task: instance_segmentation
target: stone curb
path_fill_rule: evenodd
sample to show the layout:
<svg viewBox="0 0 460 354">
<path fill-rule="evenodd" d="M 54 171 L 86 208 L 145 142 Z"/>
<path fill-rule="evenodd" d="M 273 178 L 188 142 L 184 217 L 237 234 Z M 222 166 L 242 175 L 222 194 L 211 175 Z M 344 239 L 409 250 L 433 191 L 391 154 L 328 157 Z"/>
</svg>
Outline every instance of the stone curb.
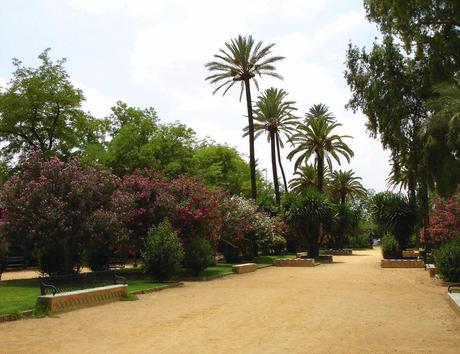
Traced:
<svg viewBox="0 0 460 354">
<path fill-rule="evenodd" d="M 171 288 L 180 287 L 181 287 L 185 285 L 183 282 L 179 281 L 174 283 L 159 287 L 140 290 L 129 292 L 129 294 L 138 295 L 150 293 L 160 291 Z"/>
<path fill-rule="evenodd" d="M 23 311 L 18 314 L 12 314 L 4 315 L 0 315 L 0 323 L 5 322 L 14 321 L 24 319 L 31 318 L 33 314 L 33 309 L 29 310 L 27 310 Z"/>
</svg>

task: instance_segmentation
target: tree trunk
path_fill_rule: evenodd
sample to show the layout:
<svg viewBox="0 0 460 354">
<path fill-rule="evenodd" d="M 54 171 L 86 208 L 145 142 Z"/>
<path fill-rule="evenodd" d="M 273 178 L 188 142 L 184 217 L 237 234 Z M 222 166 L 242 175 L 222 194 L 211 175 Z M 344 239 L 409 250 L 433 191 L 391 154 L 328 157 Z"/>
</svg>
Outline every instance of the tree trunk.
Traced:
<svg viewBox="0 0 460 354">
<path fill-rule="evenodd" d="M 274 187 L 275 193 L 276 205 L 280 206 L 280 195 L 278 177 L 276 161 L 276 147 L 275 134 L 274 132 L 270 132 L 271 148 L 271 153 L 273 180 Z"/>
<path fill-rule="evenodd" d="M 288 186 L 284 170 L 282 165 L 280 151 L 280 146 L 279 137 L 277 133 L 276 138 L 277 151 L 278 161 L 279 165 L 283 180 L 285 191 L 287 194 L 288 192 Z"/>
<path fill-rule="evenodd" d="M 255 201 L 257 196 L 256 177 L 255 151 L 254 146 L 254 127 L 253 122 L 252 103 L 250 89 L 250 83 L 249 79 L 244 80 L 245 86 L 247 106 L 248 119 L 249 135 L 250 159 L 250 167 L 251 189 L 251 196 Z"/>
<path fill-rule="evenodd" d="M 324 171 L 324 161 L 322 156 L 319 155 L 321 154 L 317 154 L 317 180 L 318 178 L 317 185 L 318 190 L 321 194 L 323 191 Z"/>
</svg>

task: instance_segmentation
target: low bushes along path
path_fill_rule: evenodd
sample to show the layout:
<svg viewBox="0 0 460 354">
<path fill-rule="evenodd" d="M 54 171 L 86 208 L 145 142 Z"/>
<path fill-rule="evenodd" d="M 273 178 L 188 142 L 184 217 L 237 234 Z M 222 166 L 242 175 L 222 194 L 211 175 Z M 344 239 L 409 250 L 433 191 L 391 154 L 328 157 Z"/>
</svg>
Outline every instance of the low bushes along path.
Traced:
<svg viewBox="0 0 460 354">
<path fill-rule="evenodd" d="M 208 282 L 192 282 L 183 287 L 141 296 L 139 301 L 121 302 L 65 313 L 53 318 L 33 319 L 0 324 L 0 353 L 39 353 L 51 350 L 58 353 L 183 353 L 379 353 L 460 353 L 460 322 L 446 300 L 446 288 L 434 284 L 425 271 L 420 269 L 381 269 L 379 265 L 380 255 L 379 250 L 356 251 L 354 256 L 333 257 L 338 262 L 311 268 L 265 268 L 253 273 L 231 276 Z"/>
</svg>

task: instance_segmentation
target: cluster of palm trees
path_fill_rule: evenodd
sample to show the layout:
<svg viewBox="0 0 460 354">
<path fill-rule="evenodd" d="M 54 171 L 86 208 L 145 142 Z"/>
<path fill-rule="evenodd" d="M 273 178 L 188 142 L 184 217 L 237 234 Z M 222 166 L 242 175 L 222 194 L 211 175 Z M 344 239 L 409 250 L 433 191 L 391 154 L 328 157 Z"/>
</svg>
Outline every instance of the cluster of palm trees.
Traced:
<svg viewBox="0 0 460 354">
<path fill-rule="evenodd" d="M 254 140 L 265 133 L 271 146 L 271 159 L 276 203 L 280 205 L 280 190 L 278 172 L 278 165 L 281 172 L 285 193 L 289 188 L 294 192 L 303 192 L 312 187 L 316 188 L 321 194 L 326 190 L 342 204 L 346 203 L 347 197 L 362 195 L 366 192 L 353 171 L 333 171 L 333 159 L 340 165 L 342 156 L 349 162 L 354 153 L 344 141 L 348 136 L 335 133 L 336 129 L 341 126 L 325 104 L 314 104 L 306 114 L 304 121 L 296 116 L 295 102 L 288 99 L 288 94 L 284 89 L 269 88 L 262 92 L 253 106 L 251 98 L 251 82 L 259 89 L 258 79 L 265 75 L 283 79 L 276 71 L 274 64 L 284 59 L 284 57 L 271 55 L 274 44 L 265 45 L 260 41 L 256 43 L 251 36 L 245 37 L 241 35 L 225 44 L 225 49 L 220 49 L 214 56 L 216 60 L 205 64 L 211 73 L 206 79 L 217 86 L 213 93 L 223 90 L 223 95 L 238 82 L 241 86 L 240 101 L 245 91 L 246 95 L 248 126 L 244 129 L 244 136 L 249 136 L 252 199 L 256 199 L 257 194 L 256 181 L 256 167 L 254 147 Z M 294 170 L 294 177 L 288 185 L 282 163 L 280 150 L 285 146 L 284 140 L 293 147 L 287 157 L 291 160 L 295 157 Z"/>
</svg>

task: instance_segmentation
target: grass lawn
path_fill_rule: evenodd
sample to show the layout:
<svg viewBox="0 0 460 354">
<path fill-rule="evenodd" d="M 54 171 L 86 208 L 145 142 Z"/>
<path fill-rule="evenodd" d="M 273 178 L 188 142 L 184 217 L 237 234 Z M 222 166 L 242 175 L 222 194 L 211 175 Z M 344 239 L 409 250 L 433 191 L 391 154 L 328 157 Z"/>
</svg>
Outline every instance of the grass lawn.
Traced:
<svg viewBox="0 0 460 354">
<path fill-rule="evenodd" d="M 35 306 L 37 298 L 40 294 L 39 284 L 37 279 L 22 279 L 20 280 L 14 280 L 0 281 L 0 315 L 12 314 L 16 314 L 22 311 L 33 309 Z M 168 285 L 168 283 L 154 283 L 147 279 L 136 279 L 127 279 L 128 291 L 130 293 L 135 291 L 161 287 Z"/>
<path fill-rule="evenodd" d="M 225 274 L 232 273 L 232 264 L 218 263 L 220 264 L 214 265 L 216 266 L 207 267 L 206 269 L 199 273 L 199 277 L 208 277 Z"/>
<path fill-rule="evenodd" d="M 262 265 L 271 265 L 275 259 L 293 259 L 296 257 L 295 254 L 283 254 L 283 255 L 263 256 L 256 257 L 255 262 L 258 266 Z"/>
</svg>

